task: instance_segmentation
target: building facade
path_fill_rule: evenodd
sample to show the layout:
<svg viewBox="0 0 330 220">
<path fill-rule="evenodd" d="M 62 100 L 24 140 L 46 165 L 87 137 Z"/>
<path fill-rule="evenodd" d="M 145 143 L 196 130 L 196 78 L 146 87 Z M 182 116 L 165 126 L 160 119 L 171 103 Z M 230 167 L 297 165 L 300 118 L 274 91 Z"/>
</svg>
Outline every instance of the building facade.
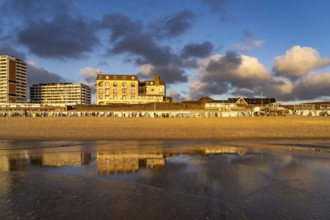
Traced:
<svg viewBox="0 0 330 220">
<path fill-rule="evenodd" d="M 237 104 L 232 102 L 230 102 L 227 100 L 215 100 L 207 102 L 204 105 L 204 109 L 209 110 L 230 110 L 235 109 L 237 108 Z"/>
<path fill-rule="evenodd" d="M 144 81 L 139 81 L 137 75 L 118 75 L 98 74 L 96 81 L 96 105 L 105 105 L 114 103 L 133 104 L 139 104 L 157 102 L 164 102 L 166 95 L 166 87 L 165 82 L 161 80 L 159 76 L 153 76 L 152 80 Z"/>
<path fill-rule="evenodd" d="M 17 58 L 5 55 L 1 55 L 0 58 L 0 103 L 25 103 L 26 101 L 27 87 L 26 89 L 27 77 L 27 66 L 25 62 Z"/>
<path fill-rule="evenodd" d="M 90 87 L 84 84 L 80 83 L 49 83 L 45 84 L 36 84 L 30 87 L 30 93 L 31 103 L 43 104 L 58 105 L 66 105 L 87 104 L 91 104 L 91 91 Z"/>
</svg>

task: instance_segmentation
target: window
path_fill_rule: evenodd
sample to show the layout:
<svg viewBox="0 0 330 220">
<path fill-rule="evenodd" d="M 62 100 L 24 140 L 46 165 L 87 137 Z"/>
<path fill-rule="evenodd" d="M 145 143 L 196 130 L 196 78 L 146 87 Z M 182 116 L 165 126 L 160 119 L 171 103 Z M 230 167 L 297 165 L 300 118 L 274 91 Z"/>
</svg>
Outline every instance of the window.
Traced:
<svg viewBox="0 0 330 220">
<path fill-rule="evenodd" d="M 154 88 L 149 89 L 152 91 L 150 92 L 154 92 Z"/>
<path fill-rule="evenodd" d="M 126 78 L 126 76 L 123 76 L 124 81 Z"/>
<path fill-rule="evenodd" d="M 131 96 L 131 99 L 134 100 L 135 100 L 135 96 Z"/>
<path fill-rule="evenodd" d="M 103 82 L 101 82 L 97 85 L 100 87 L 102 87 L 103 86 Z"/>
<path fill-rule="evenodd" d="M 109 79 L 109 76 L 106 76 L 106 79 Z"/>
<path fill-rule="evenodd" d="M 108 82 L 106 82 L 105 85 L 105 87 L 109 88 L 110 87 L 110 83 Z"/>
<path fill-rule="evenodd" d="M 110 90 L 109 89 L 105 89 L 105 94 L 109 95 L 110 94 Z"/>
<path fill-rule="evenodd" d="M 122 87 L 125 88 L 126 88 L 126 82 L 122 82 Z"/>
<path fill-rule="evenodd" d="M 126 93 L 126 89 L 124 87 L 122 90 L 122 94 L 125 95 Z"/>
<path fill-rule="evenodd" d="M 113 94 L 117 94 L 117 89 L 113 89 Z"/>
<path fill-rule="evenodd" d="M 117 78 L 117 76 L 114 76 L 115 81 Z"/>
<path fill-rule="evenodd" d="M 99 99 L 102 99 L 104 97 L 101 95 L 99 95 Z"/>
<path fill-rule="evenodd" d="M 126 95 L 123 95 L 122 98 L 124 100 L 126 100 Z"/>
<path fill-rule="evenodd" d="M 133 76 L 130 78 L 133 80 L 136 78 Z"/>
<path fill-rule="evenodd" d="M 131 84 L 131 87 L 135 87 L 135 83 L 133 81 Z"/>
<path fill-rule="evenodd" d="M 117 82 L 114 82 L 113 85 L 115 87 L 117 87 Z"/>
<path fill-rule="evenodd" d="M 98 91 L 101 95 L 103 93 L 103 89 L 99 89 Z"/>
<path fill-rule="evenodd" d="M 135 89 L 131 89 L 131 94 L 135 94 Z"/>
<path fill-rule="evenodd" d="M 160 92 L 163 92 L 163 88 L 161 86 L 159 89 Z"/>
</svg>

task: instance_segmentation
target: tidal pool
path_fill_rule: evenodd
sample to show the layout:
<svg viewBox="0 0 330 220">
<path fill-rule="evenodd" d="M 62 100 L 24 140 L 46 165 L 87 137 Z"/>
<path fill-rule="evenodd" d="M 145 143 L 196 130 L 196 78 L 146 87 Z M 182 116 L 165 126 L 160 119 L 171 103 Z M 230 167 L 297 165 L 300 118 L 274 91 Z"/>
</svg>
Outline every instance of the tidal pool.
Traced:
<svg viewBox="0 0 330 220">
<path fill-rule="evenodd" d="M 250 141 L 199 142 L 169 141 L 100 141 L 96 142 L 60 141 L 0 141 L 0 219 L 329 219 L 330 212 L 330 140 L 262 140 Z"/>
</svg>

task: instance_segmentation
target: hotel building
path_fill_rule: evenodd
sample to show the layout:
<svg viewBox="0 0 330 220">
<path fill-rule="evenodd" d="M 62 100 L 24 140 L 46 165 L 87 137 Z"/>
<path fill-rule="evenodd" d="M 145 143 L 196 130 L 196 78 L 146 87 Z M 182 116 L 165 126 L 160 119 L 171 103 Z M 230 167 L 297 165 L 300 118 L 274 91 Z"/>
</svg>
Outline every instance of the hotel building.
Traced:
<svg viewBox="0 0 330 220">
<path fill-rule="evenodd" d="M 36 84 L 30 87 L 30 93 L 31 103 L 41 104 L 60 105 L 64 105 L 87 104 L 91 104 L 91 91 L 90 87 L 81 83 L 49 83 L 45 84 Z"/>
<path fill-rule="evenodd" d="M 26 87 L 27 79 L 27 67 L 26 63 L 21 60 L 14 57 L 9 56 L 5 55 L 1 55 L 0 58 L 0 103 L 26 103 L 26 97 L 27 91 Z"/>
<path fill-rule="evenodd" d="M 105 105 L 114 103 L 135 104 L 139 104 L 157 102 L 164 102 L 166 95 L 166 87 L 165 82 L 161 80 L 159 76 L 153 76 L 152 80 L 144 81 L 139 81 L 137 75 L 114 75 L 98 74 L 96 81 L 96 105 Z"/>
</svg>

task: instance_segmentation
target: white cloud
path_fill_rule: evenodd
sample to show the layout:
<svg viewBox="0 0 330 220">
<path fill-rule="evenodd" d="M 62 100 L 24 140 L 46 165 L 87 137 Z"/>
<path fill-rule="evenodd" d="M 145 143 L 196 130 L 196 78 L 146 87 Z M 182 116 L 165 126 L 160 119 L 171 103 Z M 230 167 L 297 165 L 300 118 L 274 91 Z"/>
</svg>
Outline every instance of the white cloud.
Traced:
<svg viewBox="0 0 330 220">
<path fill-rule="evenodd" d="M 225 55 L 214 55 L 202 61 L 199 68 L 199 76 L 190 82 L 189 89 L 189 94 L 193 99 L 197 99 L 200 97 L 214 94 L 216 95 L 225 94 L 233 90 L 238 91 L 253 90 L 271 80 L 272 76 L 263 65 L 259 62 L 257 58 L 244 55 L 237 54 L 233 52 L 229 52 Z"/>
<path fill-rule="evenodd" d="M 202 81 L 211 82 L 216 81 L 223 81 L 227 82 L 233 86 L 239 86 L 245 88 L 252 88 L 257 85 L 261 81 L 263 81 L 271 79 L 271 74 L 267 70 L 264 65 L 259 62 L 257 58 L 248 56 L 231 53 L 227 53 L 225 56 L 219 55 L 215 55 L 203 61 L 199 69 L 200 73 L 200 77 Z"/>
<path fill-rule="evenodd" d="M 143 64 L 145 65 L 141 65 L 139 72 L 139 76 L 140 75 L 143 77 L 148 78 L 153 75 L 154 71 L 154 67 L 152 65 L 148 64 Z"/>
<path fill-rule="evenodd" d="M 89 67 L 84 67 L 86 68 L 80 69 L 80 74 L 87 82 L 91 83 L 95 83 L 97 75 L 102 73 L 102 70 Z"/>
<path fill-rule="evenodd" d="M 295 46 L 290 49 L 286 51 L 285 55 L 274 57 L 275 61 L 273 67 L 274 71 L 285 77 L 295 80 L 303 76 L 307 75 L 310 71 L 315 69 L 324 67 L 330 64 L 330 58 L 321 58 L 318 51 L 310 47 Z"/>
</svg>

